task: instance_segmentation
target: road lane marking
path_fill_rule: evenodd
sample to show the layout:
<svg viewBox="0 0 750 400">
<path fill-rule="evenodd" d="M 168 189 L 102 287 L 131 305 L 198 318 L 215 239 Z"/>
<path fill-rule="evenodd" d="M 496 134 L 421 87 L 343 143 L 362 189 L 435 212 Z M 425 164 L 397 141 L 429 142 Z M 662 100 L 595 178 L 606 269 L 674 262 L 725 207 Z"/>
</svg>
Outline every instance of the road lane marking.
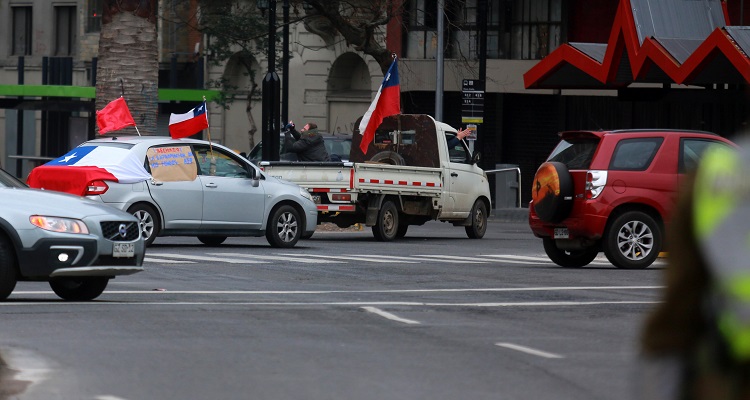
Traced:
<svg viewBox="0 0 750 400">
<path fill-rule="evenodd" d="M 420 324 L 419 321 L 412 320 L 399 317 L 394 314 L 387 312 L 375 307 L 370 306 L 366 306 L 361 308 L 373 314 L 375 314 L 383 317 L 390 320 L 407 324 Z"/>
<path fill-rule="evenodd" d="M 513 292 L 536 291 L 566 291 L 589 290 L 659 290 L 664 289 L 664 286 L 582 286 L 580 287 L 527 287 L 505 288 L 449 288 L 437 289 L 433 288 L 423 289 L 395 289 L 373 290 L 261 290 L 254 291 L 248 290 L 167 290 L 163 291 L 145 290 L 106 290 L 104 294 L 264 294 L 342 294 L 350 293 L 354 294 L 371 293 L 375 294 L 380 293 L 386 294 L 399 293 L 434 293 L 477 292 Z M 27 291 L 15 290 L 11 294 L 52 294 L 52 290 L 40 291 Z"/>
<path fill-rule="evenodd" d="M 209 261 L 214 262 L 223 262 L 228 263 L 237 264 L 258 263 L 251 260 L 235 260 L 223 258 L 203 256 L 197 255 L 187 255 L 172 253 L 162 253 L 161 252 L 154 254 L 149 254 L 158 257 L 166 257 L 187 260 Z M 216 253 L 206 253 L 210 255 L 215 255 Z M 220 256 L 225 254 L 218 253 Z M 233 253 L 228 253 L 226 254 L 230 255 Z"/>
<path fill-rule="evenodd" d="M 360 306 L 413 306 L 436 307 L 455 307 L 476 308 L 486 307 L 490 308 L 513 307 L 561 307 L 601 305 L 646 305 L 662 303 L 659 301 L 598 301 L 576 302 L 572 301 L 550 302 L 465 303 L 408 302 L 388 301 L 329 302 L 267 302 L 206 301 L 202 302 L 198 301 L 187 302 L 183 301 L 112 301 L 101 298 L 95 301 L 79 302 L 54 300 L 49 302 L 37 301 L 30 303 L 23 303 L 11 295 L 10 299 L 17 302 L 0 302 L 0 308 L 7 308 L 17 306 L 61 305 L 59 306 L 76 305 L 107 306 L 112 305 L 181 305 L 192 306 L 213 305 L 236 306 Z"/>
<path fill-rule="evenodd" d="M 264 256 L 251 254 L 235 253 L 208 253 L 206 254 L 214 255 L 227 256 L 238 257 L 244 259 L 260 259 L 261 261 L 254 260 L 249 262 L 261 263 L 267 260 L 294 261 L 302 263 L 311 264 L 336 263 L 345 263 L 344 261 L 326 260 L 321 260 L 298 257 L 270 256 Z M 236 262 L 242 262 L 241 260 Z"/>
<path fill-rule="evenodd" d="M 392 263 L 396 260 L 402 263 L 419 263 L 419 261 L 410 261 L 414 259 L 403 257 L 373 256 L 378 258 L 367 257 L 357 256 L 330 256 L 320 255 L 306 254 L 306 257 L 313 257 L 327 259 L 333 259 L 335 260 L 340 259 L 358 261 L 362 261 L 378 263 Z M 280 253 L 280 255 L 287 256 L 292 256 L 295 254 L 284 253 Z"/>
<path fill-rule="evenodd" d="M 450 255 L 415 255 L 415 257 L 424 257 L 430 260 L 430 261 L 434 261 L 443 260 L 442 262 L 453 262 L 460 261 L 463 263 L 485 263 L 492 262 L 489 260 L 479 260 L 475 257 L 452 256 Z"/>
<path fill-rule="evenodd" d="M 561 355 L 555 354 L 531 348 L 510 343 L 496 343 L 496 345 L 502 347 L 518 351 L 537 356 L 547 358 L 556 359 L 560 359 L 565 358 Z"/>
<path fill-rule="evenodd" d="M 144 262 L 160 263 L 173 264 L 193 264 L 196 262 L 184 260 L 175 260 L 167 259 L 155 258 L 151 255 L 144 257 Z"/>
</svg>

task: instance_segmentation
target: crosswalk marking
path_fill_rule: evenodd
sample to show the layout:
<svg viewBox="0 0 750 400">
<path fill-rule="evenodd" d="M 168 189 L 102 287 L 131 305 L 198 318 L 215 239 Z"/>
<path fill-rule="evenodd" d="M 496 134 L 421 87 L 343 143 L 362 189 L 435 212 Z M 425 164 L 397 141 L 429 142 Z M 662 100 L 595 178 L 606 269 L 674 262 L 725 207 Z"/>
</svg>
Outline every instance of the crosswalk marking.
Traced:
<svg viewBox="0 0 750 400">
<path fill-rule="evenodd" d="M 257 255 L 253 254 L 233 253 L 209 253 L 207 254 L 215 255 L 228 256 L 239 257 L 245 259 L 252 259 L 252 262 L 264 262 L 262 261 L 257 261 L 257 259 L 264 260 L 270 260 L 293 261 L 303 263 L 312 264 L 335 263 L 346 263 L 343 261 L 337 261 L 333 259 L 327 260 L 312 259 L 300 257 L 279 256 Z M 240 263 L 246 261 L 236 261 Z M 305 257 L 309 257 L 309 255 L 305 255 Z"/>
<path fill-rule="evenodd" d="M 148 251 L 144 261 L 149 263 L 162 264 L 194 264 L 201 261 L 237 264 L 261 264 L 279 261 L 293 262 L 307 264 L 344 264 L 352 262 L 377 263 L 400 263 L 405 264 L 434 263 L 487 264 L 498 263 L 524 265 L 534 264 L 555 265 L 546 256 L 533 256 L 502 254 L 482 254 L 475 256 L 441 255 L 430 255 L 420 254 L 408 256 L 346 254 L 334 255 L 287 253 L 277 253 L 266 255 L 232 252 L 209 252 L 202 255 L 193 255 Z M 594 260 L 590 265 L 599 266 L 612 266 L 605 258 L 601 257 Z M 663 260 L 657 260 L 654 265 L 663 265 Z"/>
</svg>

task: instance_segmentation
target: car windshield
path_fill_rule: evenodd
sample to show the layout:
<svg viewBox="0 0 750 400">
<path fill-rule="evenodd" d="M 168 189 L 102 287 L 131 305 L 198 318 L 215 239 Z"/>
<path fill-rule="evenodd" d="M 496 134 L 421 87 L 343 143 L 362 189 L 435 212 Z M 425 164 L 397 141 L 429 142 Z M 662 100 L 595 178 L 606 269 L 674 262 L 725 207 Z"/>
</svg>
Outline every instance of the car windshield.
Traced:
<svg viewBox="0 0 750 400">
<path fill-rule="evenodd" d="M 594 153 L 599 143 L 599 139 L 590 139 L 570 139 L 561 141 L 554 150 L 548 159 L 550 161 L 560 162 L 566 165 L 568 169 L 588 169 L 593 158 Z"/>
<path fill-rule="evenodd" d="M 5 171 L 0 168 L 0 187 L 24 188 L 29 187 L 21 181 Z"/>
</svg>

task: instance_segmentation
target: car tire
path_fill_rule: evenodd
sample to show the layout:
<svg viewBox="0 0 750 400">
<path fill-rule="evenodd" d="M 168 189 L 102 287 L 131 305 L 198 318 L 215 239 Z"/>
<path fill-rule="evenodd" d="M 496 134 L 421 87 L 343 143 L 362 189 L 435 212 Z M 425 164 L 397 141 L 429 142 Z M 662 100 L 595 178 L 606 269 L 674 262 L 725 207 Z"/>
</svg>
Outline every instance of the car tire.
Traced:
<svg viewBox="0 0 750 400">
<path fill-rule="evenodd" d="M 543 238 L 543 247 L 548 257 L 556 264 L 565 268 L 581 268 L 591 263 L 595 259 L 599 252 L 597 248 L 593 247 L 577 250 L 565 250 L 558 248 L 554 239 L 550 238 Z"/>
<path fill-rule="evenodd" d="M 573 180 L 565 164 L 558 162 L 545 162 L 539 168 L 535 174 L 532 186 L 532 197 L 534 210 L 539 218 L 543 221 L 553 223 L 559 222 L 566 218 L 572 209 L 573 201 Z"/>
<path fill-rule="evenodd" d="M 302 235 L 301 238 L 301 239 L 305 240 L 309 239 L 313 236 L 314 232 L 310 232 L 312 233 L 307 233 Z"/>
<path fill-rule="evenodd" d="M 397 236 L 399 228 L 399 216 L 398 209 L 392 200 L 386 200 L 382 205 L 378 213 L 376 224 L 371 227 L 376 240 L 385 242 L 394 240 Z"/>
<path fill-rule="evenodd" d="M 660 226 L 652 216 L 640 211 L 630 211 L 617 216 L 606 229 L 604 237 L 604 251 L 607 258 L 615 267 L 623 269 L 644 269 L 650 266 L 658 257 L 663 241 L 662 231 Z"/>
<path fill-rule="evenodd" d="M 88 301 L 96 298 L 104 292 L 110 278 L 102 277 L 63 277 L 61 278 L 53 278 L 48 282 L 53 291 L 61 298 L 68 301 Z"/>
<path fill-rule="evenodd" d="M 381 151 L 373 156 L 369 161 L 374 162 L 378 162 L 393 165 L 405 165 L 405 161 L 403 157 L 399 154 L 393 151 Z"/>
<path fill-rule="evenodd" d="M 12 247 L 8 240 L 0 237 L 0 301 L 5 300 L 12 292 L 15 288 L 18 277 L 18 272 L 14 252 Z"/>
<path fill-rule="evenodd" d="M 465 230 L 468 237 L 472 239 L 481 239 L 485 235 L 487 227 L 487 208 L 485 203 L 477 199 L 472 208 L 470 216 L 471 220 L 471 225 L 465 226 Z"/>
<path fill-rule="evenodd" d="M 197 236 L 198 240 L 202 243 L 208 246 L 218 246 L 222 244 L 227 238 L 226 236 Z"/>
<path fill-rule="evenodd" d="M 159 217 L 154 208 L 147 204 L 139 203 L 130 207 L 127 212 L 135 216 L 139 221 L 139 228 L 144 239 L 146 246 L 150 246 L 154 241 L 160 232 L 160 222 Z"/>
<path fill-rule="evenodd" d="M 294 247 L 301 237 L 303 229 L 299 212 L 293 207 L 289 205 L 282 205 L 273 211 L 271 216 L 268 221 L 268 225 L 266 231 L 266 236 L 267 240 L 272 247 L 283 248 L 289 248 Z"/>
</svg>

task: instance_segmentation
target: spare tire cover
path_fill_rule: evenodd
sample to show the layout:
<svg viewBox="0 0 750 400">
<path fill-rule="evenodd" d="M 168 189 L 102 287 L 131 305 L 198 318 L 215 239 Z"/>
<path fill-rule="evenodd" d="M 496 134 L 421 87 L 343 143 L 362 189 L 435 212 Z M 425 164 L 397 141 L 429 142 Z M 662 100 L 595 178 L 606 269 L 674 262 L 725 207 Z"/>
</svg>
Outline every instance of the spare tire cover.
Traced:
<svg viewBox="0 0 750 400">
<path fill-rule="evenodd" d="M 393 151 L 381 151 L 373 156 L 369 161 L 375 162 L 379 162 L 394 165 L 405 165 L 405 161 L 403 157 L 399 154 Z"/>
<path fill-rule="evenodd" d="M 573 201 L 573 184 L 571 176 L 565 164 L 558 162 L 545 162 L 540 166 L 535 175 L 532 186 L 532 197 L 535 211 L 541 220 L 548 222 L 555 223 L 561 221 L 566 218 L 572 209 Z"/>
</svg>

